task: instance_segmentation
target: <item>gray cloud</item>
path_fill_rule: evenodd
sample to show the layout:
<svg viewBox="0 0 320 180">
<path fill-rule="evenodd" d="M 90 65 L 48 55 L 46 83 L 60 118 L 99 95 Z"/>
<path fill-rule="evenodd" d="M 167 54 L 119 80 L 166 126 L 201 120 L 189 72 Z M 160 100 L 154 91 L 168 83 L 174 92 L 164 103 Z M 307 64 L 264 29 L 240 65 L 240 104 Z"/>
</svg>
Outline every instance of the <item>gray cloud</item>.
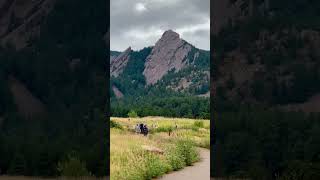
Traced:
<svg viewBox="0 0 320 180">
<path fill-rule="evenodd" d="M 199 48 L 209 50 L 210 46 L 210 0 L 129 0 L 111 0 L 110 38 L 110 45 L 112 50 L 122 51 L 130 46 L 135 50 L 137 50 L 147 46 L 152 46 L 161 36 L 164 31 L 170 29 L 178 32 L 182 38 Z"/>
</svg>

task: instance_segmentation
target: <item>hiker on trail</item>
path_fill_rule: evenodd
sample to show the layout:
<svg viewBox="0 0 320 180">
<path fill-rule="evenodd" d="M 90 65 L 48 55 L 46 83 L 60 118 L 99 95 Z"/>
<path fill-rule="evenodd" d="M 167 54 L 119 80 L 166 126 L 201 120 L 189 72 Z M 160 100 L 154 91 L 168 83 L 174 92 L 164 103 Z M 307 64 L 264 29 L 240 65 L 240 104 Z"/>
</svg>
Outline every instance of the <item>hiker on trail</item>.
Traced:
<svg viewBox="0 0 320 180">
<path fill-rule="evenodd" d="M 140 133 L 143 134 L 143 125 L 145 124 L 141 123 L 139 126 L 140 130 Z"/>
<path fill-rule="evenodd" d="M 141 132 L 139 124 L 137 124 L 135 128 L 135 132 L 138 134 L 142 133 Z"/>
<path fill-rule="evenodd" d="M 170 137 L 173 130 L 170 126 L 168 133 L 168 134 Z"/>
<path fill-rule="evenodd" d="M 148 134 L 148 130 L 149 132 L 147 125 L 144 125 L 143 128 L 143 132 L 144 136 L 147 136 Z"/>
</svg>

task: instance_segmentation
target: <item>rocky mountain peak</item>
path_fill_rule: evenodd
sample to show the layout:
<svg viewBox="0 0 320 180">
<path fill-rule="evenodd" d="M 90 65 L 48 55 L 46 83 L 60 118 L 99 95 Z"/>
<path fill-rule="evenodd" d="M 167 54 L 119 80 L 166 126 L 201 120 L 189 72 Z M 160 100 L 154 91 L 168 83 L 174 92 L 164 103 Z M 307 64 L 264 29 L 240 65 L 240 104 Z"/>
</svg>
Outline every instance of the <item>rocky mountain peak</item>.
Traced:
<svg viewBox="0 0 320 180">
<path fill-rule="evenodd" d="M 160 40 L 169 40 L 169 39 L 173 40 L 181 38 L 180 37 L 180 35 L 172 30 L 168 30 L 164 32 Z"/>
<path fill-rule="evenodd" d="M 170 71 L 170 70 L 175 69 L 176 72 L 180 70 L 186 66 L 188 61 L 186 60 L 188 53 L 192 50 L 192 46 L 182 39 L 180 38 L 179 34 L 171 30 L 169 30 L 164 32 L 162 36 L 156 43 L 150 54 L 146 59 L 145 68 L 143 73 L 146 79 L 147 85 L 154 84 Z"/>
</svg>

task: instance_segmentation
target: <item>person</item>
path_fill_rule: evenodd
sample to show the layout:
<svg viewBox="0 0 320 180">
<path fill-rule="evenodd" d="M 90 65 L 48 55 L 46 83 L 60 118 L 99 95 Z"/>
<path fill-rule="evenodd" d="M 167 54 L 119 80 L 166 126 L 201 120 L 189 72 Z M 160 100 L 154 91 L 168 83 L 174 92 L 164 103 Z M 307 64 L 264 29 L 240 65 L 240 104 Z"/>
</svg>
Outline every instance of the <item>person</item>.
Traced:
<svg viewBox="0 0 320 180">
<path fill-rule="evenodd" d="M 142 133 L 141 132 L 139 125 L 138 123 L 135 128 L 135 132 L 138 134 Z"/>
<path fill-rule="evenodd" d="M 142 122 L 139 126 L 140 129 L 140 133 L 143 134 L 143 132 L 144 128 L 143 130 L 144 124 Z"/>
<path fill-rule="evenodd" d="M 149 135 L 148 134 L 148 129 L 147 125 L 144 125 L 143 130 L 144 137 L 145 136 Z"/>
</svg>

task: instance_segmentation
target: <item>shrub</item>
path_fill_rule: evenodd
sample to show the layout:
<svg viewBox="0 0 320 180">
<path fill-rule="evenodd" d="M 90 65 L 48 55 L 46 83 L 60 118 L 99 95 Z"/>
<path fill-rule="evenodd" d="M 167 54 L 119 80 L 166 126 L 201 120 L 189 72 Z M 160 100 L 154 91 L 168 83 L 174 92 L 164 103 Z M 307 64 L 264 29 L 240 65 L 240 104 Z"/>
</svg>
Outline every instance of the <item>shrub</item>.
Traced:
<svg viewBox="0 0 320 180">
<path fill-rule="evenodd" d="M 207 138 L 203 140 L 196 144 L 200 147 L 210 149 L 210 138 Z"/>
<path fill-rule="evenodd" d="M 90 174 L 86 167 L 85 163 L 81 161 L 77 157 L 69 155 L 67 160 L 63 162 L 58 163 L 58 171 L 60 172 L 61 176 L 70 177 L 81 177 L 90 176 Z"/>
<path fill-rule="evenodd" d="M 144 157 L 146 170 L 145 173 L 145 179 L 152 179 L 152 178 L 160 176 L 164 174 L 170 170 L 170 167 L 163 162 L 157 155 L 151 153 L 147 153 Z"/>
<path fill-rule="evenodd" d="M 188 166 L 195 162 L 199 160 L 199 155 L 194 144 L 191 140 L 179 140 L 177 143 L 177 149 L 180 154 L 184 157 L 184 161 Z"/>
<path fill-rule="evenodd" d="M 127 114 L 128 116 L 129 117 L 134 118 L 138 117 L 138 114 L 133 110 L 132 110 Z"/>
<path fill-rule="evenodd" d="M 122 127 L 122 126 L 118 123 L 111 120 L 110 121 L 110 128 L 124 129 Z"/>
<path fill-rule="evenodd" d="M 167 161 L 170 165 L 172 169 L 173 170 L 175 171 L 181 169 L 186 165 L 184 157 L 180 152 L 179 150 L 178 152 L 178 148 L 172 147 L 168 147 L 168 149 L 166 151 L 166 159 Z"/>
</svg>

